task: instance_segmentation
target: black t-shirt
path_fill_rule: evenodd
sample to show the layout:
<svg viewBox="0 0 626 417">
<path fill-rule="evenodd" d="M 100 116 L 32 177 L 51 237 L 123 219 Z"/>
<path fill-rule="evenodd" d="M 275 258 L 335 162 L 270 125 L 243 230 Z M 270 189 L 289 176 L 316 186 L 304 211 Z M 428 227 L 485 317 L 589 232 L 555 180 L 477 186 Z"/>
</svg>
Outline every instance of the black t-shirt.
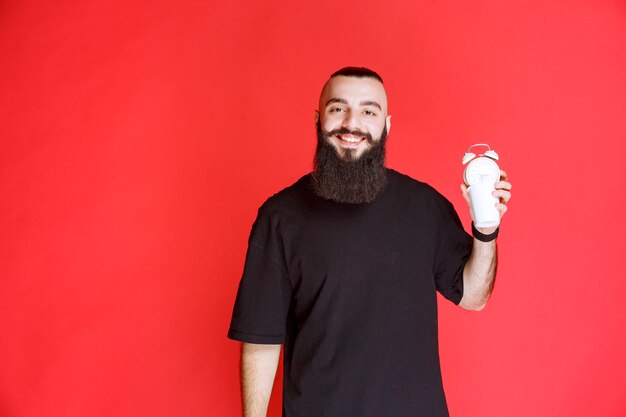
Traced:
<svg viewBox="0 0 626 417">
<path fill-rule="evenodd" d="M 462 271 L 472 245 L 472 238 L 465 232 L 451 203 L 431 187 L 388 168 L 388 183 L 370 204 L 339 204 L 317 197 L 310 188 L 310 174 L 268 199 L 260 208 L 250 236 L 243 275 L 240 283 L 228 337 L 245 343 L 284 344 L 283 417 L 436 417 L 448 415 L 439 365 L 436 290 L 457 305 L 463 294 Z"/>
</svg>

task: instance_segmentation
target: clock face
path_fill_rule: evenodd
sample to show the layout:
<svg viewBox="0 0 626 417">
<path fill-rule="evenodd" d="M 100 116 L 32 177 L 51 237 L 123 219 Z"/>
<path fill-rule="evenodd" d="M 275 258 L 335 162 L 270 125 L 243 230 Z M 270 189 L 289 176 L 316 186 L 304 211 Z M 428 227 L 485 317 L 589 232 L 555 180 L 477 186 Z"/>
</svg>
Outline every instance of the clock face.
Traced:
<svg viewBox="0 0 626 417">
<path fill-rule="evenodd" d="M 484 183 L 496 183 L 500 178 L 500 171 L 498 166 L 494 160 L 486 157 L 478 157 L 470 162 L 467 166 L 464 173 L 464 178 L 466 185 L 470 186 L 475 184 Z"/>
</svg>

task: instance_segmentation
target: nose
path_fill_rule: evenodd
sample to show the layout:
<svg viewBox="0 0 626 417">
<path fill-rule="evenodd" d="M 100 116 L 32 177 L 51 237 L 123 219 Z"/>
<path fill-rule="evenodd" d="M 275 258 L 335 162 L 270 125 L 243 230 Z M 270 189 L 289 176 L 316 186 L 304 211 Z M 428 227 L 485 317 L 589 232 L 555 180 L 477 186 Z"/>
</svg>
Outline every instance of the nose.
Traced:
<svg viewBox="0 0 626 417">
<path fill-rule="evenodd" d="M 358 114 L 356 112 L 350 111 L 346 111 L 342 123 L 342 127 L 348 129 L 352 131 L 361 131 L 360 127 L 360 122 L 358 118 Z"/>
</svg>

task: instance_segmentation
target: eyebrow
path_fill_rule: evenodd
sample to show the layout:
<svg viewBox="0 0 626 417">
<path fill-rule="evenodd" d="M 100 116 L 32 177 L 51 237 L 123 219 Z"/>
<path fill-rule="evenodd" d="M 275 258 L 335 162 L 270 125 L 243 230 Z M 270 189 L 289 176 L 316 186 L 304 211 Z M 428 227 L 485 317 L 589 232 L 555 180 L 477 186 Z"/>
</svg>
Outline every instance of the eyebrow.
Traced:
<svg viewBox="0 0 626 417">
<path fill-rule="evenodd" d="M 325 106 L 326 108 L 329 104 L 333 103 L 348 104 L 346 100 L 345 99 L 337 98 L 330 98 L 332 99 L 328 100 Z M 382 108 L 380 104 L 374 101 L 363 101 L 359 103 L 362 106 L 367 106 L 369 105 L 377 107 L 382 111 Z"/>
<path fill-rule="evenodd" d="M 369 105 L 377 107 L 382 111 L 382 108 L 377 102 L 373 101 L 364 101 L 359 104 L 362 106 L 367 106 Z"/>
</svg>

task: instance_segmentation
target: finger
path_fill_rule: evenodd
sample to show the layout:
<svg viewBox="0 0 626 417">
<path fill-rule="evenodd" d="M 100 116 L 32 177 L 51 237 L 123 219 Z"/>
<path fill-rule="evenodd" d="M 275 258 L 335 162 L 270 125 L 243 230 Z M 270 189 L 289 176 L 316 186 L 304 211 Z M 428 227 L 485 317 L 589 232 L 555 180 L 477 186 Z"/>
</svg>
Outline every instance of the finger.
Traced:
<svg viewBox="0 0 626 417">
<path fill-rule="evenodd" d="M 499 181 L 495 183 L 494 186 L 497 189 L 503 189 L 510 190 L 512 186 L 510 182 L 506 181 Z"/>
<path fill-rule="evenodd" d="M 501 219 L 508 210 L 508 207 L 504 204 L 500 203 L 498 203 L 497 202 L 496 207 L 500 213 L 500 217 Z"/>
<path fill-rule="evenodd" d="M 511 193 L 505 190 L 497 190 L 491 193 L 495 197 L 500 198 L 502 202 L 506 203 L 510 200 L 511 196 Z"/>
<path fill-rule="evenodd" d="M 501 169 L 500 172 L 500 179 L 503 181 L 507 181 L 508 177 L 505 171 Z"/>
<path fill-rule="evenodd" d="M 463 197 L 464 197 L 468 204 L 470 203 L 468 191 L 467 192 L 468 187 L 464 184 L 461 184 L 461 189 Z"/>
</svg>

